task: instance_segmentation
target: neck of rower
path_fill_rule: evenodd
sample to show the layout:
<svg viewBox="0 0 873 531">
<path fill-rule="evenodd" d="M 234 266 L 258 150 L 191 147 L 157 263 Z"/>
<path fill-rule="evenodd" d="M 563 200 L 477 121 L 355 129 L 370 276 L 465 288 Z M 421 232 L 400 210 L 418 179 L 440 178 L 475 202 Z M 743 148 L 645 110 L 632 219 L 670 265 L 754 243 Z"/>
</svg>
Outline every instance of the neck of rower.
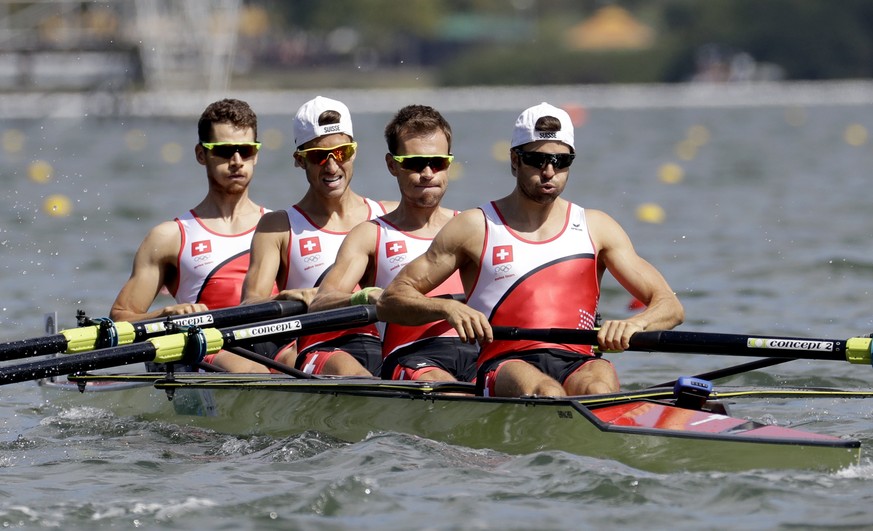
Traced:
<svg viewBox="0 0 873 531">
<path fill-rule="evenodd" d="M 370 213 L 370 209 L 362 197 L 348 189 L 345 193 L 336 197 L 322 196 L 309 190 L 296 205 L 318 226 L 325 229 L 342 232 L 347 232 L 357 224 L 367 220 Z"/>
<path fill-rule="evenodd" d="M 450 220 L 454 213 L 452 210 L 440 206 L 424 207 L 413 204 L 407 201 L 401 201 L 396 209 L 382 217 L 400 230 L 422 237 L 431 238 Z"/>
<path fill-rule="evenodd" d="M 566 219 L 566 215 L 569 205 L 567 201 L 559 197 L 549 203 L 542 203 L 531 200 L 516 190 L 515 192 L 496 202 L 497 207 L 507 224 L 515 231 L 534 241 L 541 241 L 549 239 L 558 234 L 563 227 Z"/>
<path fill-rule="evenodd" d="M 256 224 L 261 212 L 261 207 L 252 201 L 249 197 L 247 191 L 237 194 L 222 194 L 210 192 L 200 203 L 192 209 L 208 228 L 223 233 L 240 233 L 249 230 Z"/>
</svg>

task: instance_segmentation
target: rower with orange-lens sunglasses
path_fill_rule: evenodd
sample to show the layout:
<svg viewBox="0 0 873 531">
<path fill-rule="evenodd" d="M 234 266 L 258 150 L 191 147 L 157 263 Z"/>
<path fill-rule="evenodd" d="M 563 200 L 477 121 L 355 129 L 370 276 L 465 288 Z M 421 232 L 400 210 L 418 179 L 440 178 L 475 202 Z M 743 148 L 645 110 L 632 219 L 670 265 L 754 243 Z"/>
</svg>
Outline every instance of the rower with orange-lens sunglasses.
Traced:
<svg viewBox="0 0 873 531">
<path fill-rule="evenodd" d="M 333 156 L 337 163 L 340 164 L 350 159 L 356 154 L 357 142 L 350 142 L 327 148 L 318 147 L 300 150 L 296 150 L 295 154 L 304 158 L 308 163 L 315 164 L 322 166 L 327 162 L 330 156 Z"/>
</svg>

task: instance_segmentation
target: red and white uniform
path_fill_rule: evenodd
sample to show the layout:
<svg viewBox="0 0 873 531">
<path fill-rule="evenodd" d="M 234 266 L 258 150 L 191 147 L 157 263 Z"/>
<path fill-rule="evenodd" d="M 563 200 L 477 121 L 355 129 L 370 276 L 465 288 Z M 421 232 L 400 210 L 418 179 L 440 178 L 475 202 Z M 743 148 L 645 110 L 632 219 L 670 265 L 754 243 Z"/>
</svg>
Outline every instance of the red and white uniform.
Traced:
<svg viewBox="0 0 873 531">
<path fill-rule="evenodd" d="M 178 275 L 173 285 L 168 288 L 178 303 L 202 303 L 212 310 L 238 305 L 241 299 L 242 284 L 250 263 L 250 247 L 255 227 L 239 234 L 221 234 L 213 231 L 204 226 L 200 218 L 192 210 L 175 219 L 181 232 L 181 246 L 177 262 Z M 269 211 L 261 207 L 261 215 Z"/>
<path fill-rule="evenodd" d="M 468 305 L 484 313 L 492 326 L 510 326 L 530 328 L 550 328 L 593 329 L 600 292 L 595 249 L 589 233 L 583 207 L 570 203 L 561 232 L 549 240 L 537 242 L 525 239 L 508 227 L 493 202 L 480 207 L 486 217 L 486 235 L 477 278 L 468 299 Z M 591 345 L 558 344 L 539 341 L 495 341 L 481 348 L 478 364 L 510 352 L 543 348 L 554 348 L 586 355 L 592 355 Z"/>
<path fill-rule="evenodd" d="M 331 231 L 318 227 L 299 207 L 295 206 L 287 210 L 290 227 L 290 239 L 288 249 L 288 257 L 289 271 L 282 289 L 300 289 L 317 287 L 334 263 L 340 246 L 347 233 Z M 363 334 L 378 337 L 378 332 L 373 324 L 363 327 L 300 337 L 298 343 L 298 352 L 332 339 L 350 334 Z M 368 219 L 372 219 L 387 212 L 379 202 L 364 198 L 369 210 Z"/>
<path fill-rule="evenodd" d="M 379 228 L 376 244 L 376 270 L 374 286 L 385 289 L 405 265 L 426 252 L 433 239 L 415 236 L 400 230 L 380 217 L 372 221 L 377 224 Z M 382 336 L 382 353 L 384 358 L 396 350 L 416 342 L 435 337 L 458 337 L 457 333 L 451 325 L 444 320 L 417 326 L 407 326 L 395 324 L 379 323 L 377 325 Z M 464 292 L 459 272 L 456 271 L 452 276 L 428 294 L 430 296 L 460 294 Z"/>
</svg>

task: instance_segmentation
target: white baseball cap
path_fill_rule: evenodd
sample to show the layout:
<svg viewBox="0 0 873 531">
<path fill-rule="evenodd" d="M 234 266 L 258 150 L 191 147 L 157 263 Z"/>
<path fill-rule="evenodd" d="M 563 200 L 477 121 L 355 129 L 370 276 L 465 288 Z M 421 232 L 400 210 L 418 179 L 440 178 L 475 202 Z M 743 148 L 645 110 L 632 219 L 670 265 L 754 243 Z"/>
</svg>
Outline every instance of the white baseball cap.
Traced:
<svg viewBox="0 0 873 531">
<path fill-rule="evenodd" d="M 353 138 L 353 128 L 350 113 L 346 105 L 339 101 L 328 98 L 319 96 L 304 103 L 298 110 L 293 121 L 293 130 L 295 146 L 299 146 L 321 136 L 332 134 L 346 134 Z M 319 118 L 322 113 L 329 110 L 336 111 L 340 116 L 340 121 L 336 124 L 319 125 Z"/>
<path fill-rule="evenodd" d="M 544 102 L 538 105 L 531 107 L 522 112 L 516 121 L 511 140 L 511 148 L 531 142 L 543 140 L 555 140 L 567 144 L 575 153 L 574 136 L 574 127 L 568 112 Z M 539 131 L 535 129 L 536 121 L 543 116 L 551 116 L 558 119 L 561 125 L 560 131 Z"/>
</svg>

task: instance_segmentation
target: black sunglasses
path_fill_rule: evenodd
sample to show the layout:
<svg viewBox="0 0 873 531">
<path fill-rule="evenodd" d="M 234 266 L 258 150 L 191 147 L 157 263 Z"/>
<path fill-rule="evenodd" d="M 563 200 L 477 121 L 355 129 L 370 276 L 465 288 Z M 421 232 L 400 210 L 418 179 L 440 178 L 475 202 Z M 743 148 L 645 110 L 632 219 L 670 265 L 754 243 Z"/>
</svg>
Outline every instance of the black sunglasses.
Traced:
<svg viewBox="0 0 873 531">
<path fill-rule="evenodd" d="M 514 151 L 525 165 L 538 168 L 543 169 L 550 163 L 556 171 L 570 166 L 576 155 L 572 153 L 558 154 L 545 153 L 533 151 L 525 151 L 521 149 L 515 149 Z"/>
<path fill-rule="evenodd" d="M 257 154 L 262 144 L 257 142 L 237 143 L 229 142 L 207 143 L 201 142 L 201 145 L 206 149 L 212 152 L 215 156 L 226 159 L 231 159 L 238 152 L 243 159 L 247 159 Z"/>
<path fill-rule="evenodd" d="M 435 172 L 439 172 L 447 169 L 452 162 L 454 157 L 453 155 L 410 155 L 398 156 L 392 154 L 393 159 L 398 162 L 403 169 L 419 173 L 423 171 L 426 167 L 430 167 Z"/>
</svg>

